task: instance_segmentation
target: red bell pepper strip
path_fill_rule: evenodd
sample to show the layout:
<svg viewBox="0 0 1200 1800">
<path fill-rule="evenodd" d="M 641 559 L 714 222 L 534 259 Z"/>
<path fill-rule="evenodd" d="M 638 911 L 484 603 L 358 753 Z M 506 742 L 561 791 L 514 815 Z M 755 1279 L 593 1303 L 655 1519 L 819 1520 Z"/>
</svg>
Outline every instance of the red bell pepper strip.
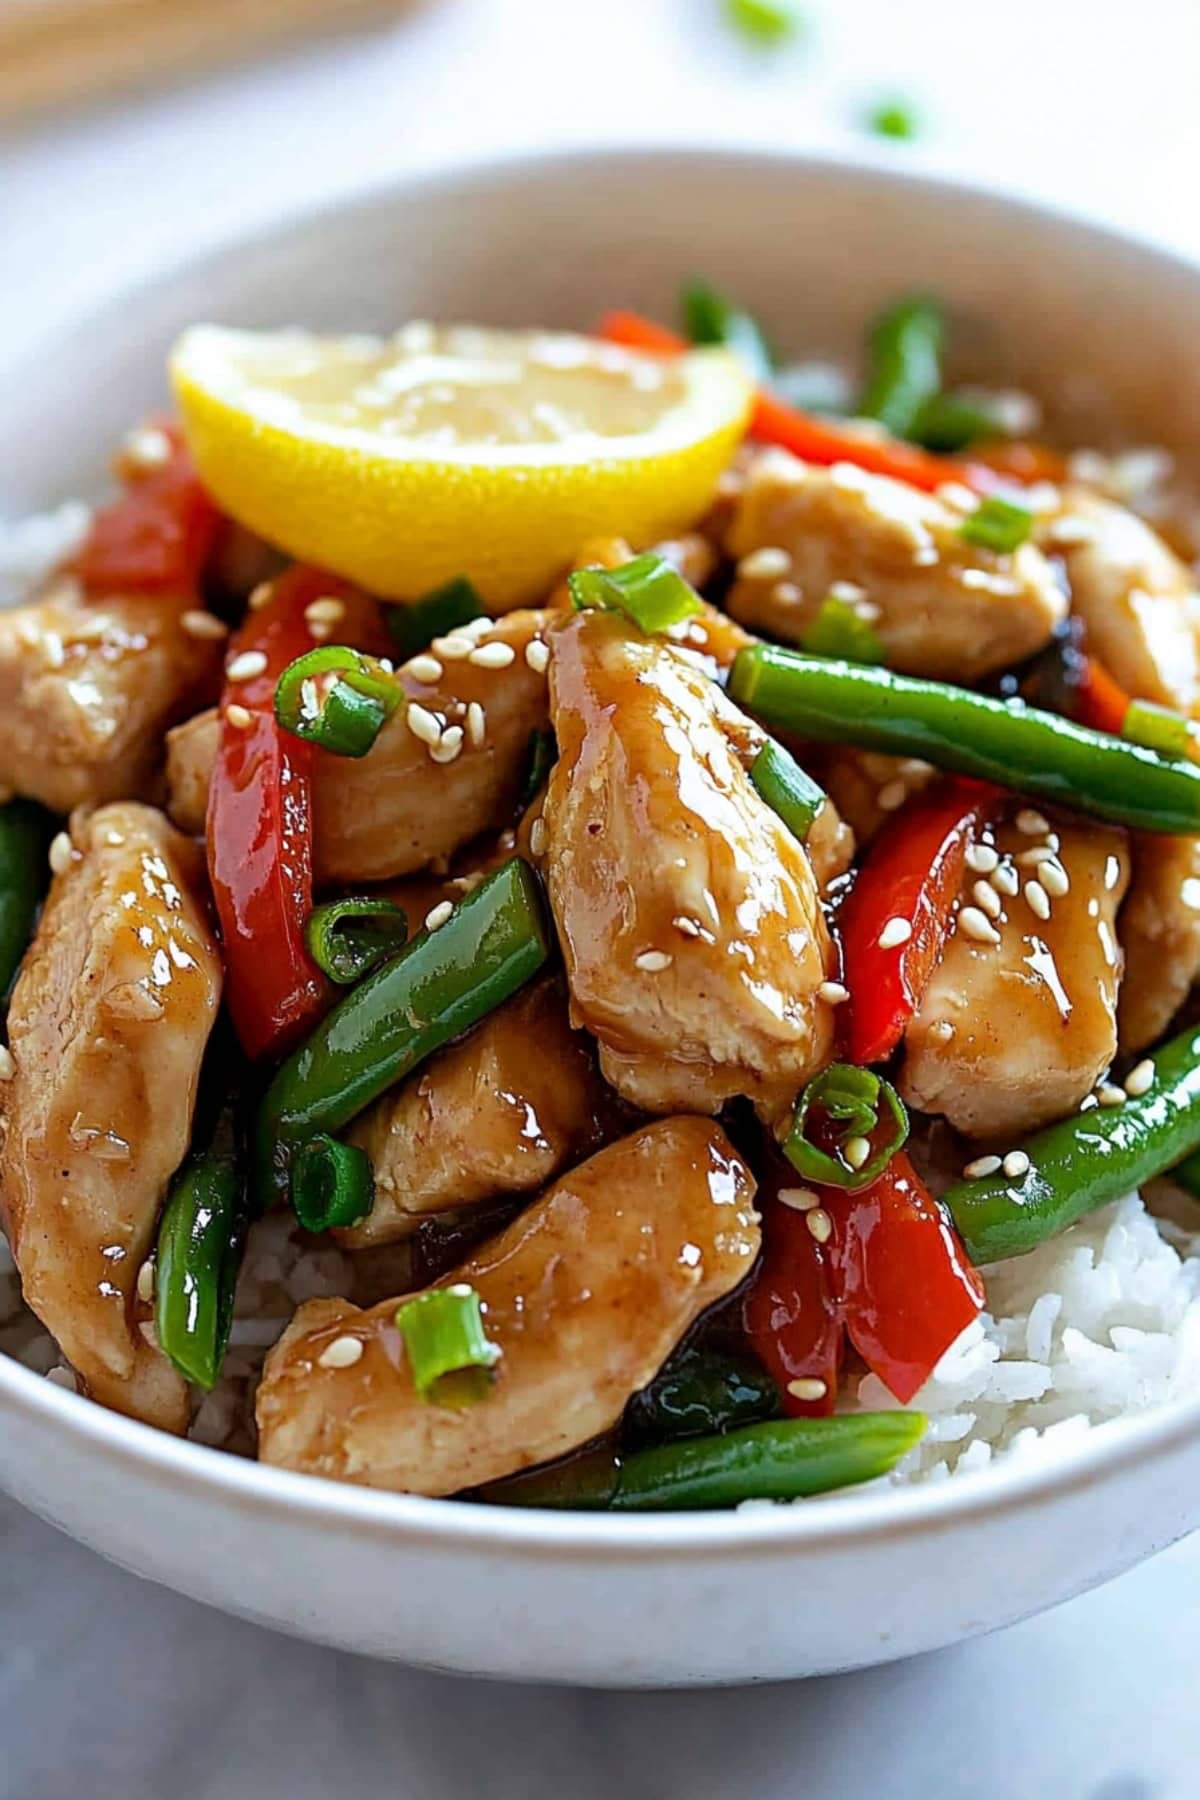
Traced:
<svg viewBox="0 0 1200 1800">
<path fill-rule="evenodd" d="M 821 1189 L 822 1201 L 834 1227 L 829 1243 L 832 1278 L 845 1328 L 858 1354 L 898 1400 L 907 1404 L 928 1379 L 943 1354 L 980 1311 L 984 1295 L 983 1283 L 950 1223 L 916 1175 L 906 1155 L 901 1151 L 870 1187 L 851 1194 L 835 1189 Z"/>
<path fill-rule="evenodd" d="M 1131 699 L 1103 666 L 1093 657 L 1085 656 L 1082 676 L 1072 696 L 1072 712 L 1077 723 L 1120 737 Z"/>
<path fill-rule="evenodd" d="M 847 461 L 871 473 L 884 475 L 930 492 L 953 480 L 988 492 L 998 484 L 991 470 L 933 455 L 891 437 L 861 434 L 793 408 L 760 388 L 749 426 L 749 435 L 765 443 L 779 445 L 806 461 L 825 466 Z M 606 313 L 600 322 L 599 336 L 626 347 L 660 355 L 680 354 L 689 348 L 686 338 L 629 310 Z"/>
<path fill-rule="evenodd" d="M 304 610 L 316 598 L 340 591 L 336 579 L 298 565 L 277 579 L 267 605 L 249 613 L 229 647 L 230 662 L 249 651 L 262 653 L 266 667 L 249 679 L 226 683 L 221 703 L 221 743 L 210 789 L 206 832 L 209 870 L 224 942 L 228 1005 L 239 1039 L 250 1057 L 280 1056 L 326 1008 L 330 991 L 304 945 L 304 928 L 313 904 L 311 803 L 312 747 L 282 730 L 273 714 L 275 687 L 285 667 L 314 646 Z"/>
<path fill-rule="evenodd" d="M 898 1045 L 943 951 L 953 906 L 962 885 L 965 858 L 991 794 L 979 784 L 952 781 L 916 798 L 890 819 L 870 847 L 857 878 L 842 905 L 838 921 L 843 951 L 843 980 L 850 993 L 842 1021 L 848 1060 L 862 1065 L 885 1060 Z M 911 929 L 907 938 L 887 948 L 879 942 L 891 920 L 899 918 Z"/>
<path fill-rule="evenodd" d="M 833 1412 L 844 1347 L 844 1335 L 828 1248 L 819 1243 L 808 1228 L 805 1214 L 762 1194 L 764 1250 L 742 1305 L 743 1326 L 752 1348 L 778 1385 L 783 1406 L 789 1416 L 822 1416 Z M 825 1391 L 814 1399 L 804 1400 L 790 1391 L 791 1382 L 822 1381 Z M 774 1189 L 788 1182 L 784 1175 Z"/>
<path fill-rule="evenodd" d="M 172 447 L 165 463 L 132 476 L 122 497 L 96 512 L 78 560 L 78 572 L 86 593 L 98 597 L 115 593 L 170 593 L 186 598 L 194 593 L 220 521 L 220 514 L 201 484 L 177 425 L 157 421 L 152 428 L 160 431 Z"/>
</svg>

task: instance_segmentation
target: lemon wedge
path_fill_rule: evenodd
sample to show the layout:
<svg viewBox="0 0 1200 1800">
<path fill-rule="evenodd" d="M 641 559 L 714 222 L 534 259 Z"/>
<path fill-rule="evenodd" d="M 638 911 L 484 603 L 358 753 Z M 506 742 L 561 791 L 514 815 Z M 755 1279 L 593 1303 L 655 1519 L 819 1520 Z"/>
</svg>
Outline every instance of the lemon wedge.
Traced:
<svg viewBox="0 0 1200 1800">
<path fill-rule="evenodd" d="M 300 560 L 320 565 L 390 599 L 416 598 L 456 575 L 467 574 L 495 610 L 543 597 L 585 538 L 618 534 L 641 546 L 684 529 L 701 516 L 745 426 L 752 401 L 751 384 L 733 355 L 708 348 L 666 360 L 573 334 L 409 325 L 391 337 L 322 337 L 299 331 L 262 333 L 197 325 L 177 340 L 169 365 L 188 440 L 205 486 L 232 517 Z"/>
</svg>

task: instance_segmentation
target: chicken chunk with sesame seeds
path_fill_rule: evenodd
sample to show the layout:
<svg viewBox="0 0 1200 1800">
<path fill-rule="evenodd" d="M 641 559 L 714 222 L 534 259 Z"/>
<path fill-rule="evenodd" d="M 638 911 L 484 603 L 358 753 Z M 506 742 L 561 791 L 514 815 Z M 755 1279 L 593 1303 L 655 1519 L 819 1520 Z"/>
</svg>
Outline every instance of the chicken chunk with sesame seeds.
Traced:
<svg viewBox="0 0 1200 1800">
<path fill-rule="evenodd" d="M 1040 821 L 1024 809 L 998 827 L 990 839 L 1009 878 L 986 881 L 1001 904 L 978 905 L 974 891 L 981 878 L 968 868 L 956 926 L 908 1029 L 899 1086 L 905 1101 L 925 1112 L 943 1115 L 966 1135 L 986 1139 L 1024 1133 L 1073 1111 L 1108 1067 L 1117 1051 L 1117 1005 L 1122 959 L 1116 936 L 1116 917 L 1129 879 L 1129 856 L 1124 833 L 1098 825 L 1060 822 L 1043 831 L 1021 830 Z"/>
<path fill-rule="evenodd" d="M 1192 713 L 1200 709 L 1200 597 L 1192 573 L 1148 524 L 1128 509 L 1085 493 L 1067 491 L 1063 511 L 1047 528 L 1047 540 L 1064 557 L 1073 609 L 1085 622 L 1088 648 L 1130 695 Z"/>
<path fill-rule="evenodd" d="M 728 598 L 729 611 L 744 625 L 786 642 L 799 642 L 838 583 L 881 641 L 887 665 L 900 672 L 966 683 L 1025 659 L 1046 644 L 1067 610 L 1066 596 L 1049 561 L 1031 542 L 1001 555 L 967 541 L 960 535 L 964 515 L 940 498 L 842 463 L 829 469 L 811 467 L 779 450 L 756 460 L 726 535 L 726 549 L 739 560 L 738 576 Z"/>
<path fill-rule="evenodd" d="M 335 1233 L 345 1248 L 360 1249 L 406 1237 L 429 1215 L 457 1211 L 500 1197 L 535 1192 L 571 1160 L 592 1150 L 615 1130 L 619 1105 L 598 1074 L 591 1045 L 568 1022 L 566 995 L 559 980 L 547 979 L 522 991 L 397 1089 L 385 1095 L 355 1122 L 348 1136 L 369 1155 L 375 1175 L 375 1197 L 371 1213 L 359 1224 Z"/>
<path fill-rule="evenodd" d="M 129 797 L 154 798 L 161 778 L 164 729 L 210 699 L 219 687 L 223 645 L 219 637 L 199 637 L 188 630 L 189 602 L 153 597 L 117 597 L 85 602 L 75 581 L 66 578 L 33 603 L 0 613 L 0 786 L 37 800 L 57 811 Z"/>
<path fill-rule="evenodd" d="M 851 832 L 859 850 L 867 845 L 890 816 L 932 781 L 937 773 L 931 764 L 915 758 L 903 758 L 843 745 L 802 747 L 798 753 L 806 769 L 825 787 L 835 808 Z"/>
<path fill-rule="evenodd" d="M 360 759 L 317 753 L 313 779 L 314 864 L 317 881 L 379 882 L 420 870 L 511 817 L 527 770 L 530 735 L 547 721 L 547 681 L 542 657 L 530 647 L 541 644 L 548 613 L 525 610 L 439 640 L 396 672 L 407 697 L 384 726 L 370 752 Z M 167 766 L 171 816 L 182 831 L 202 834 L 219 733 L 215 712 L 192 719 L 169 735 Z"/>
<path fill-rule="evenodd" d="M 717 687 L 669 646 L 643 637 L 617 615 L 589 612 L 564 621 L 552 637 L 551 714 L 561 753 L 550 778 L 545 814 L 546 880 L 566 964 L 574 1018 L 598 1039 L 602 1072 L 626 1099 L 649 1112 L 714 1111 L 734 1095 L 746 1095 L 773 1121 L 791 1104 L 801 1083 L 829 1057 L 834 1016 L 818 990 L 833 972 L 834 956 L 812 868 L 803 850 L 754 789 L 745 769 L 763 738 Z"/>
<path fill-rule="evenodd" d="M 4 1120 L 0 1167 L 0 1201 L 26 1301 L 47 1327 L 93 1397 L 110 1407 L 179 1433 L 187 1426 L 186 1384 L 139 1326 L 138 1273 L 154 1242 L 160 1202 L 188 1147 L 200 1065 L 221 995 L 221 959 L 201 898 L 203 865 L 197 849 L 152 808 L 129 802 L 107 806 L 72 823 L 73 854 L 62 860 L 13 994 L 8 1024 L 15 1073 L 3 1090 Z"/>
<path fill-rule="evenodd" d="M 697 1317 L 740 1283 L 755 1261 L 760 1239 L 752 1176 L 717 1124 L 695 1116 L 656 1121 L 601 1151 L 556 1182 L 499 1236 L 436 1284 L 467 1283 L 479 1296 L 487 1336 L 500 1351 L 490 1392 L 471 1406 L 440 1405 L 418 1395 L 396 1320 L 397 1299 L 363 1311 L 339 1299 L 308 1301 L 268 1357 L 257 1399 L 260 1458 L 268 1463 L 395 1491 L 447 1496 L 566 1454 L 615 1425 L 630 1397 L 650 1380 Z"/>
<path fill-rule="evenodd" d="M 1132 1053 L 1149 1046 L 1163 1034 L 1200 976 L 1200 838 L 1178 838 L 1146 833 L 1135 835 L 1132 847 L 1133 872 L 1128 894 L 1119 918 L 1119 936 L 1125 955 L 1125 972 L 1121 990 L 1118 1019 L 1122 1051 Z"/>
</svg>

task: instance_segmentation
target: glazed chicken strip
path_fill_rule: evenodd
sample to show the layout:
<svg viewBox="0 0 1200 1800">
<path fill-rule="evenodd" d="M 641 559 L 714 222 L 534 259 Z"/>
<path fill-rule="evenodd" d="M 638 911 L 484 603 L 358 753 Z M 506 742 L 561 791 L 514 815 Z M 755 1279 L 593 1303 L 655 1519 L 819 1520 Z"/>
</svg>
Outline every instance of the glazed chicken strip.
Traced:
<svg viewBox="0 0 1200 1800">
<path fill-rule="evenodd" d="M 527 766 L 530 733 L 546 724 L 546 679 L 539 650 L 546 612 L 517 611 L 474 632 L 454 632 L 397 671 L 408 698 L 383 727 L 371 751 L 361 760 L 318 752 L 314 765 L 314 860 L 318 882 L 377 882 L 405 875 L 451 853 L 484 831 L 507 821 L 517 801 Z M 167 748 L 171 816 L 182 830 L 199 835 L 204 829 L 208 787 L 218 745 L 216 713 L 207 713 L 171 733 Z"/>
<path fill-rule="evenodd" d="M 152 597 L 84 601 L 74 580 L 67 579 L 29 605 L 0 612 L 0 784 L 60 812 L 125 797 L 154 798 L 161 774 L 163 733 L 169 725 L 212 697 L 220 682 L 222 642 L 189 635 L 184 625 L 188 602 Z"/>
<path fill-rule="evenodd" d="M 598 1146 L 615 1109 L 586 1039 L 569 1026 L 566 998 L 560 982 L 550 978 L 522 991 L 397 1089 L 384 1096 L 357 1120 L 347 1136 L 369 1154 L 375 1177 L 375 1202 L 365 1221 L 335 1234 L 346 1249 L 366 1248 L 408 1236 L 427 1215 L 459 1210 L 494 1198 L 537 1191 L 573 1159 Z"/>
<path fill-rule="evenodd" d="M 1132 1053 L 1148 1046 L 1163 1034 L 1200 975 L 1200 839 L 1138 834 L 1133 841 L 1133 876 L 1118 925 L 1125 956 L 1125 971 L 1120 996 L 1118 1023 L 1122 1050 Z"/>
<path fill-rule="evenodd" d="M 1065 512 L 1048 527 L 1048 540 L 1064 555 L 1074 610 L 1084 620 L 1089 648 L 1130 695 L 1194 713 L 1200 703 L 1200 599 L 1191 572 L 1145 521 L 1118 504 L 1068 491 Z"/>
<path fill-rule="evenodd" d="M 752 1176 L 718 1125 L 695 1116 L 653 1123 L 603 1150 L 560 1179 L 500 1235 L 436 1285 L 467 1282 L 480 1296 L 487 1335 L 501 1350 L 492 1391 L 474 1404 L 454 1409 L 418 1396 L 395 1321 L 395 1298 L 364 1312 L 341 1299 L 305 1303 L 267 1360 L 256 1404 L 262 1461 L 380 1488 L 433 1495 L 448 1495 L 561 1456 L 615 1425 L 628 1399 L 650 1380 L 695 1319 L 748 1274 L 760 1245 Z"/>
<path fill-rule="evenodd" d="M 833 968 L 833 952 L 812 868 L 803 850 L 754 789 L 742 763 L 762 739 L 717 687 L 670 648 L 641 636 L 615 615 L 587 611 L 565 622 L 552 636 L 551 714 L 560 749 L 545 805 L 545 873 L 566 966 L 574 1018 L 598 1039 L 602 1072 L 626 1099 L 648 1112 L 714 1111 L 734 1095 L 749 1095 L 767 1118 L 776 1119 L 830 1052 L 834 1015 L 819 990 Z"/>
<path fill-rule="evenodd" d="M 1003 904 L 994 925 L 973 891 L 981 878 L 968 871 L 958 923 L 907 1033 L 899 1090 L 914 1108 L 944 1116 L 966 1135 L 984 1138 L 1015 1137 L 1073 1111 L 1107 1069 L 1116 1051 L 1117 996 L 1122 963 L 1114 922 L 1128 883 L 1129 859 L 1124 834 L 1095 824 L 1056 823 L 1049 830 L 1023 831 L 1015 820 L 996 829 L 994 847 L 1001 855 L 999 878 L 986 883 Z M 1040 816 L 1021 809 L 1016 820 L 1031 826 Z M 1038 864 L 1035 854 L 1052 850 L 1055 857 Z"/>
<path fill-rule="evenodd" d="M 132 802 L 107 806 L 73 824 L 74 851 L 64 872 L 57 875 L 12 997 L 8 1035 L 16 1073 L 3 1091 L 4 1135 L 0 1164 L 4 1214 L 26 1301 L 55 1338 L 93 1397 L 108 1406 L 178 1433 L 187 1427 L 186 1384 L 135 1323 L 137 1275 L 153 1245 L 159 1209 L 170 1178 L 187 1152 L 200 1065 L 221 993 L 221 960 L 201 902 L 202 858 L 158 811 Z"/>
<path fill-rule="evenodd" d="M 762 454 L 753 466 L 727 534 L 726 549 L 739 560 L 738 577 L 727 600 L 730 613 L 744 625 L 786 642 L 799 642 L 834 589 L 859 609 L 881 641 L 888 666 L 900 672 L 965 683 L 1022 660 L 1046 644 L 1066 611 L 1066 598 L 1047 559 L 1029 542 L 1005 556 L 967 542 L 960 533 L 964 515 L 940 498 L 842 463 L 830 469 L 810 467 L 781 450 Z"/>
</svg>

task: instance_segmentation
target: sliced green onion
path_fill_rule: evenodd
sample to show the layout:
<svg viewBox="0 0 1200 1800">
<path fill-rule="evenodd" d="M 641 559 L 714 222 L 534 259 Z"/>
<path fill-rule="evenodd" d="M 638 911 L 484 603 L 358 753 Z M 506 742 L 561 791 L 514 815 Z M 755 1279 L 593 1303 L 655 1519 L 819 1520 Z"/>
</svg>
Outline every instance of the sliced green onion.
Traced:
<svg viewBox="0 0 1200 1800">
<path fill-rule="evenodd" d="M 769 48 L 780 46 L 795 38 L 800 32 L 805 22 L 803 10 L 791 0 L 724 0 L 724 13 L 728 24 L 750 43 Z"/>
<path fill-rule="evenodd" d="M 896 140 L 908 141 L 918 136 L 921 123 L 915 107 L 903 99 L 889 99 L 876 104 L 867 115 L 867 127 L 876 135 Z"/>
<path fill-rule="evenodd" d="M 804 843 L 815 820 L 826 800 L 825 792 L 802 768 L 786 748 L 773 739 L 763 745 L 750 768 L 750 778 L 763 800 L 779 817 L 799 842 Z"/>
<path fill-rule="evenodd" d="M 1029 539 L 1033 528 L 1033 514 L 1026 508 L 998 496 L 990 495 L 982 499 L 975 511 L 966 518 L 960 528 L 959 535 L 966 542 L 1003 554 L 1011 554 Z"/>
<path fill-rule="evenodd" d="M 500 1347 L 486 1337 L 479 1294 L 467 1284 L 458 1283 L 414 1296 L 399 1307 L 394 1318 L 404 1340 L 415 1388 L 421 1397 L 443 1405 L 461 1405 L 483 1397 L 491 1380 L 491 1374 L 502 1353 Z"/>
<path fill-rule="evenodd" d="M 702 611 L 702 602 L 692 587 L 666 558 L 654 553 L 645 553 L 613 569 L 593 567 L 572 571 L 567 579 L 574 609 L 597 608 L 622 611 L 647 634 L 660 633 Z"/>
<path fill-rule="evenodd" d="M 548 729 L 534 729 L 528 739 L 526 772 L 519 802 L 519 811 L 523 813 L 534 800 L 544 785 L 557 758 L 557 746 L 554 732 Z"/>
<path fill-rule="evenodd" d="M 401 908 L 389 900 L 375 896 L 354 896 L 316 906 L 305 926 L 305 942 L 312 959 L 331 980 L 340 985 L 352 985 L 405 943 L 408 935 L 407 917 Z"/>
<path fill-rule="evenodd" d="M 390 634 L 402 659 L 406 661 L 426 648 L 435 637 L 443 636 L 485 614 L 487 609 L 470 580 L 460 575 L 420 599 L 403 605 L 393 604 L 385 607 L 385 616 Z"/>
<path fill-rule="evenodd" d="M 924 406 L 941 390 L 940 362 L 945 323 L 940 308 L 928 298 L 908 297 L 882 314 L 870 332 L 868 371 L 859 408 L 862 416 L 878 420 L 897 436 L 909 437 Z"/>
<path fill-rule="evenodd" d="M 370 1213 L 374 1197 L 373 1171 L 367 1154 L 356 1146 L 343 1144 L 325 1134 L 318 1134 L 299 1145 L 293 1157 L 290 1172 L 290 1200 L 296 1216 L 305 1229 L 317 1233 L 358 1223 Z"/>
<path fill-rule="evenodd" d="M 191 1154 L 173 1181 L 160 1221 L 155 1266 L 155 1327 L 159 1345 L 185 1379 L 211 1391 L 219 1376 L 231 1329 L 235 1288 L 244 1250 L 248 1225 L 246 1182 L 239 1163 L 231 1113 L 225 1111 L 210 1146 Z"/>
<path fill-rule="evenodd" d="M 905 1108 L 893 1086 L 870 1070 L 835 1062 L 810 1081 L 801 1095 L 783 1149 L 791 1164 L 808 1180 L 852 1190 L 863 1188 L 881 1174 L 909 1136 L 909 1122 Z"/>
<path fill-rule="evenodd" d="M 993 437 L 1008 437 L 1012 435 L 999 412 L 988 407 L 985 400 L 950 391 L 932 396 L 919 411 L 910 436 L 928 450 L 944 454 L 957 452 L 982 439 Z"/>
<path fill-rule="evenodd" d="M 691 342 L 698 345 L 723 345 L 737 354 L 755 380 L 761 384 L 771 380 L 774 360 L 761 330 L 751 314 L 736 306 L 704 281 L 693 281 L 682 290 L 681 305 L 685 332 Z"/>
<path fill-rule="evenodd" d="M 1165 757 L 1186 759 L 1190 754 L 1194 743 L 1191 723 L 1186 716 L 1172 709 L 1144 700 L 1130 699 L 1120 734 L 1123 739 L 1152 750 Z"/>
<path fill-rule="evenodd" d="M 382 727 L 404 697 L 402 687 L 374 660 L 346 646 L 324 646 L 298 657 L 281 675 L 275 693 L 275 716 L 280 726 L 291 734 L 335 754 L 357 758 L 368 754 Z"/>
<path fill-rule="evenodd" d="M 868 621 L 860 616 L 852 604 L 831 595 L 822 604 L 821 609 L 802 635 L 801 648 L 810 655 L 873 665 L 883 664 L 885 651 L 881 640 Z"/>
</svg>

